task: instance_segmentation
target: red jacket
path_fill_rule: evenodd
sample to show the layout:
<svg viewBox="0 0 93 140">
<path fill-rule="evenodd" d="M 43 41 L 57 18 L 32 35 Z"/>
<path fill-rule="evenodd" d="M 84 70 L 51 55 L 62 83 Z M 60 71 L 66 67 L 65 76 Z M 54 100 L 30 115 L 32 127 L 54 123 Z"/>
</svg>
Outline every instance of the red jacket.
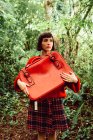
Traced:
<svg viewBox="0 0 93 140">
<path fill-rule="evenodd" d="M 49 98 L 65 98 L 66 96 L 66 92 L 65 91 L 66 87 L 68 87 L 73 90 L 73 91 L 77 93 L 80 89 L 80 80 L 77 76 L 78 80 L 78 82 L 76 83 L 68 83 L 66 82 L 64 87 L 61 87 L 61 88 L 54 91 L 52 91 L 54 92 L 50 94 L 46 97 Z M 18 74 L 19 75 L 15 78 L 14 85 L 15 90 L 20 92 L 21 91 L 18 86 L 17 84 L 17 80 L 20 79 L 20 75 Z M 29 64 L 31 64 L 34 58 L 37 57 L 41 57 L 39 56 L 34 56 L 30 58 L 27 63 L 26 66 Z"/>
</svg>

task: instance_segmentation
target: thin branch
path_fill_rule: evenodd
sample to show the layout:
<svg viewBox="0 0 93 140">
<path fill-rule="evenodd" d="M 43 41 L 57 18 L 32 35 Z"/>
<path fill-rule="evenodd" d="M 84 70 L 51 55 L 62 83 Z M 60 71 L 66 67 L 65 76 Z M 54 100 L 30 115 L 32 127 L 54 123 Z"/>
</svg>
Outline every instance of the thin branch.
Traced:
<svg viewBox="0 0 93 140">
<path fill-rule="evenodd" d="M 90 4 L 86 12 L 84 18 L 83 16 L 82 22 L 84 22 L 91 10 L 93 6 L 91 3 Z M 77 36 L 81 29 L 81 27 L 79 27 L 76 32 L 76 36 Z"/>
</svg>

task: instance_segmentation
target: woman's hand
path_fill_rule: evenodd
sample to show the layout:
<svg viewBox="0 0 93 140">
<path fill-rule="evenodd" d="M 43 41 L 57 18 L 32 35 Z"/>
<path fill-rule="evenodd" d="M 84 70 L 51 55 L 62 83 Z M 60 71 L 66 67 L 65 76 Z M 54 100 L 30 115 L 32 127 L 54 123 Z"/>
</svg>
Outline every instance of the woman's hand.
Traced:
<svg viewBox="0 0 93 140">
<path fill-rule="evenodd" d="M 29 95 L 29 93 L 27 87 L 27 86 L 31 86 L 30 85 L 24 82 L 23 82 L 19 79 L 18 78 L 17 83 L 19 87 L 25 94 Z"/>
<path fill-rule="evenodd" d="M 70 74 L 68 74 L 64 72 L 63 71 L 60 75 L 62 79 L 66 82 L 70 82 L 77 83 L 78 81 L 77 77 L 76 76 L 73 72 L 70 72 Z"/>
</svg>

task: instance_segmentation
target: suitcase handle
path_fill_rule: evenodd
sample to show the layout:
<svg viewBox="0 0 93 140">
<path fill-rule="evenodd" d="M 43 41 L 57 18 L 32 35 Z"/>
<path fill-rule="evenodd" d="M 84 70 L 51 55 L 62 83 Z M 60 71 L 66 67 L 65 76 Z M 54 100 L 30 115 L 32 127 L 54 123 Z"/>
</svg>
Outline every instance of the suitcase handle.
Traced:
<svg viewBox="0 0 93 140">
<path fill-rule="evenodd" d="M 31 64 L 28 64 L 26 67 L 25 65 L 25 69 L 36 63 L 42 59 L 38 57 L 39 58 L 34 58 Z"/>
<path fill-rule="evenodd" d="M 55 59 L 57 58 L 52 54 L 48 55 L 46 55 L 50 57 L 51 63 L 52 61 L 57 68 L 58 69 L 62 68 L 62 64 L 58 61 L 60 60 Z M 25 69 L 36 63 L 42 59 L 40 58 L 36 58 L 32 60 L 34 61 L 32 63 L 27 65 L 25 68 Z"/>
<path fill-rule="evenodd" d="M 22 70 L 21 70 L 23 73 L 28 82 L 29 82 L 30 86 L 34 85 L 35 83 L 33 79 L 29 73 L 25 70 L 26 71 Z"/>
<path fill-rule="evenodd" d="M 62 67 L 62 65 L 59 61 L 59 59 L 58 61 L 54 55 L 52 55 L 51 54 L 50 59 L 54 64 L 57 68 L 57 69 L 61 69 Z"/>
</svg>

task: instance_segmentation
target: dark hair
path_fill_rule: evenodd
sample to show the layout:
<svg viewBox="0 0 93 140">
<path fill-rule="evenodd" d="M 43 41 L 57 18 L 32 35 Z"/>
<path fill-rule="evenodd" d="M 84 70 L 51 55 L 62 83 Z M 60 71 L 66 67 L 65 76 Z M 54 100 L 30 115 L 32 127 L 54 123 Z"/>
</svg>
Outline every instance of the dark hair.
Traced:
<svg viewBox="0 0 93 140">
<path fill-rule="evenodd" d="M 54 45 L 54 40 L 53 35 L 49 32 L 45 32 L 41 34 L 38 39 L 37 46 L 37 50 L 40 51 L 42 50 L 42 45 L 41 45 L 43 38 L 51 38 L 52 36 L 53 40 L 53 45 L 52 50 L 55 50 Z"/>
</svg>

